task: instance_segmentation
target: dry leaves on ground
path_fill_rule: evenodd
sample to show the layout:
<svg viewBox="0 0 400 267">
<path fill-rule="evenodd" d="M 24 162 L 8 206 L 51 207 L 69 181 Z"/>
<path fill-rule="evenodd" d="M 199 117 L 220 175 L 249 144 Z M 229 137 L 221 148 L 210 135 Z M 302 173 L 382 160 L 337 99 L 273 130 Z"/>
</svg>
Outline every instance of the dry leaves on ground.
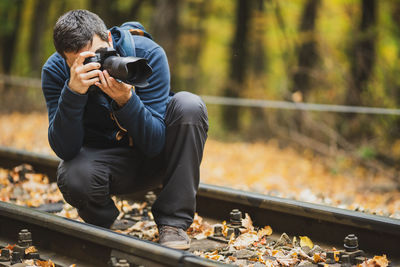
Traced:
<svg viewBox="0 0 400 267">
<path fill-rule="evenodd" d="M 337 207 L 373 213 L 396 218 L 400 218 L 400 194 L 397 183 L 382 175 L 377 175 L 362 167 L 350 165 L 348 161 L 338 162 L 338 166 L 346 172 L 335 174 L 329 171 L 323 161 L 308 151 L 301 153 L 290 148 L 279 148 L 278 143 L 272 140 L 264 143 L 225 143 L 209 139 L 206 144 L 201 170 L 201 182 L 235 188 L 270 195 L 329 205 Z M 41 113 L 24 114 L 15 113 L 6 115 L 0 115 L 0 145 L 13 147 L 41 153 L 54 154 L 47 143 L 47 131 L 48 123 L 47 114 Z"/>
</svg>

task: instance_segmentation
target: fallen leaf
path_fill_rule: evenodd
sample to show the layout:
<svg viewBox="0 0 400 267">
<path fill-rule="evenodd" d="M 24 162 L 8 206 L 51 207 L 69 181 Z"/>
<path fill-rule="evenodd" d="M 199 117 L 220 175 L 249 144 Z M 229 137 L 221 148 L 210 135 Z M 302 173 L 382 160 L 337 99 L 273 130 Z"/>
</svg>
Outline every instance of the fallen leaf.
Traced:
<svg viewBox="0 0 400 267">
<path fill-rule="evenodd" d="M 254 229 L 253 223 L 248 213 L 245 213 L 245 218 L 242 219 L 242 226 L 248 231 L 253 231 Z"/>
<path fill-rule="evenodd" d="M 319 253 L 315 253 L 313 257 L 313 261 L 314 263 L 325 262 L 325 261 L 321 256 Z"/>
<path fill-rule="evenodd" d="M 36 260 L 35 263 L 36 266 L 43 267 L 55 267 L 54 263 L 50 260 L 46 261 Z"/>
<path fill-rule="evenodd" d="M 273 232 L 271 227 L 269 226 L 265 226 L 264 228 L 260 229 L 257 233 L 258 238 L 260 239 L 264 237 L 264 236 L 268 236 L 272 234 L 272 232 Z"/>
<path fill-rule="evenodd" d="M 386 256 L 387 255 L 382 255 L 384 256 L 374 256 L 374 258 L 372 259 L 367 260 L 360 265 L 358 266 L 365 267 L 387 267 L 389 264 L 389 262 Z"/>
<path fill-rule="evenodd" d="M 334 258 L 336 262 L 339 262 L 340 258 L 340 251 L 334 251 Z"/>
<path fill-rule="evenodd" d="M 253 233 L 245 233 L 243 234 L 242 234 L 238 237 L 236 239 L 233 243 L 233 246 L 237 249 L 243 249 L 249 246 L 253 243 L 259 240 L 257 234 Z"/>
<path fill-rule="evenodd" d="M 306 246 L 307 246 L 311 249 L 312 249 L 314 245 L 313 244 L 313 243 L 310 238 L 309 238 L 306 236 L 300 236 L 300 245 L 301 247 Z"/>
<path fill-rule="evenodd" d="M 37 252 L 37 249 L 33 246 L 31 246 L 25 249 L 25 254 L 27 254 Z"/>
<path fill-rule="evenodd" d="M 7 249 L 12 251 L 16 245 L 17 244 L 12 245 L 8 244 L 4 249 Z"/>
</svg>

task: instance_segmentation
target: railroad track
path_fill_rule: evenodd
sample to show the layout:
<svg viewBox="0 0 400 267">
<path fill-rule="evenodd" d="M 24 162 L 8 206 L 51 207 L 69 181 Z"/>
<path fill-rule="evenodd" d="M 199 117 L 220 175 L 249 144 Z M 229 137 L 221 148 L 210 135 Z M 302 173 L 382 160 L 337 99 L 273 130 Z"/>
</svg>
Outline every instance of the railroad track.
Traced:
<svg viewBox="0 0 400 267">
<path fill-rule="evenodd" d="M 358 238 L 359 248 L 369 256 L 386 254 L 391 262 L 391 266 L 400 266 L 400 220 L 331 207 L 251 193 L 205 184 L 200 184 L 197 201 L 197 212 L 202 216 L 213 221 L 229 220 L 229 214 L 234 208 L 250 214 L 256 226 L 270 225 L 274 231 L 274 235 L 278 236 L 284 232 L 291 236 L 306 235 L 316 243 L 329 248 L 343 249 L 344 238 L 350 234 L 355 234 Z M 53 256 L 60 262 L 60 266 L 68 266 L 65 259 L 80 266 L 106 266 L 111 257 L 118 259 L 125 259 L 132 264 L 147 266 L 219 266 L 220 263 L 195 256 L 189 252 L 178 251 L 162 247 L 154 243 L 133 238 L 101 228 L 67 219 L 27 208 L 0 202 L 0 246 L 7 241 L 15 239 L 21 229 L 28 228 L 34 237 L 34 242 L 40 249 Z M 54 180 L 59 160 L 54 157 L 35 154 L 8 148 L 0 148 L 0 167 L 11 168 L 24 163 L 32 165 L 37 172 L 48 174 L 49 178 Z M 135 199 L 144 198 L 140 193 L 129 197 Z M 194 243 L 201 247 L 202 243 Z"/>
</svg>

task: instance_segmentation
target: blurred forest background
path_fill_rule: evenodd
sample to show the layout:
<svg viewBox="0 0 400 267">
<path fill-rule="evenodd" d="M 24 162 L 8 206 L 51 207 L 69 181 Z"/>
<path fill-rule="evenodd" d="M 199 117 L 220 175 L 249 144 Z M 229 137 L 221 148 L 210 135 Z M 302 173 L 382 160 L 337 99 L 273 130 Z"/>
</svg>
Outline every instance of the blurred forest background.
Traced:
<svg viewBox="0 0 400 267">
<path fill-rule="evenodd" d="M 389 108 L 396 109 L 400 103 L 400 1 L 396 0 L 231 0 L 56 0 L 0 0 L 0 111 L 4 114 L 18 111 L 26 114 L 34 112 L 45 113 L 46 109 L 40 86 L 41 66 L 55 50 L 52 41 L 52 30 L 57 18 L 68 10 L 81 8 L 90 10 L 98 14 L 109 28 L 132 20 L 140 21 L 166 51 L 170 63 L 173 91 L 185 90 L 202 95 L 220 96 L 266 100 Z M 400 166 L 400 117 L 396 115 L 381 115 L 288 110 L 208 104 L 211 139 L 236 142 L 267 142 L 274 140 L 279 148 L 294 147 L 299 151 L 307 151 L 331 157 L 328 162 L 342 162 L 344 157 L 373 171 L 397 170 Z M 336 167 L 332 166 L 330 171 L 334 173 Z"/>
</svg>

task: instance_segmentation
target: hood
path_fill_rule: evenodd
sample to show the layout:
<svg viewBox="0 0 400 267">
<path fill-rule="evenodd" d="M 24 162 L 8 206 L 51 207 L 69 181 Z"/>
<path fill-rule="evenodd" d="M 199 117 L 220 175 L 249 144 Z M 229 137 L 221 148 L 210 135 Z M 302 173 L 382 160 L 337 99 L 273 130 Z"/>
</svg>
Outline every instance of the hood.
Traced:
<svg viewBox="0 0 400 267">
<path fill-rule="evenodd" d="M 152 40 L 152 37 L 144 28 L 139 22 L 126 22 L 119 27 L 115 26 L 109 29 L 111 33 L 114 47 L 121 56 L 136 56 L 134 42 L 133 43 L 131 35 L 138 35 L 146 37 Z"/>
</svg>

